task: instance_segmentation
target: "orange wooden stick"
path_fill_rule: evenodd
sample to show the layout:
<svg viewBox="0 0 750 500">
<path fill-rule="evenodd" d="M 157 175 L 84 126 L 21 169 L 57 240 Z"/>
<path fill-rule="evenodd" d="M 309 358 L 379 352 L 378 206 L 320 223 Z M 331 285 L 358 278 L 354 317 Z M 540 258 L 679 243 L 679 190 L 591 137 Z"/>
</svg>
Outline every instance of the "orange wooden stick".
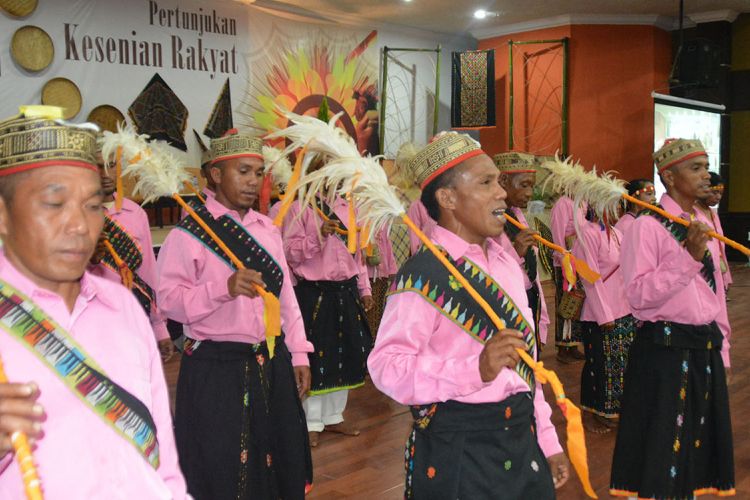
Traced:
<svg viewBox="0 0 750 500">
<path fill-rule="evenodd" d="M 14 432 L 11 436 L 11 442 L 14 449 L 16 459 L 22 474 L 26 496 L 28 500 L 43 500 L 43 496 L 41 490 L 41 485 L 33 458 L 30 446 L 26 434 L 19 432 Z M 2 359 L 0 359 L 0 383 L 9 383 L 3 367 Z"/>
<path fill-rule="evenodd" d="M 185 181 L 184 184 L 188 189 L 191 192 L 203 203 L 205 204 L 205 200 L 201 193 L 196 190 L 192 183 L 193 182 Z"/>
<path fill-rule="evenodd" d="M 500 331 L 507 327 L 505 322 L 499 317 L 488 303 L 483 299 L 469 282 L 450 262 L 446 257 L 406 214 L 400 215 L 404 222 L 462 286 L 483 310 Z M 554 373 L 543 367 L 543 363 L 534 361 L 523 349 L 518 348 L 517 352 L 539 377 L 540 383 L 549 382 L 557 398 L 558 404 L 563 410 L 568 421 L 568 428 L 578 429 L 582 428 L 580 412 L 575 406 L 565 395 L 563 387 Z M 588 469 L 586 462 L 584 437 L 582 432 L 576 435 L 575 446 L 576 456 L 571 456 L 571 460 L 576 464 L 575 468 L 586 492 L 591 498 L 597 498 L 590 484 Z"/>
<path fill-rule="evenodd" d="M 665 217 L 674 222 L 685 226 L 689 226 L 690 222 L 674 215 L 656 206 L 638 199 L 624 192 L 621 196 L 628 201 L 653 211 Z M 712 230 L 706 233 L 713 238 L 717 239 L 747 256 L 750 256 L 750 248 L 744 246 Z"/>
<path fill-rule="evenodd" d="M 134 282 L 132 275 L 132 272 L 124 262 L 119 256 L 109 240 L 104 238 L 104 244 L 118 267 L 120 271 L 121 278 L 122 284 L 127 288 L 131 290 Z"/>
<path fill-rule="evenodd" d="M 569 254 L 574 261 L 576 270 L 582 277 L 592 284 L 599 279 L 601 276 L 590 268 L 586 262 L 573 256 L 569 251 L 560 246 L 553 243 L 537 234 L 534 234 L 534 239 L 544 245 L 564 255 Z M 529 229 L 507 213 L 504 214 L 505 219 L 512 224 L 522 230 Z"/>
</svg>

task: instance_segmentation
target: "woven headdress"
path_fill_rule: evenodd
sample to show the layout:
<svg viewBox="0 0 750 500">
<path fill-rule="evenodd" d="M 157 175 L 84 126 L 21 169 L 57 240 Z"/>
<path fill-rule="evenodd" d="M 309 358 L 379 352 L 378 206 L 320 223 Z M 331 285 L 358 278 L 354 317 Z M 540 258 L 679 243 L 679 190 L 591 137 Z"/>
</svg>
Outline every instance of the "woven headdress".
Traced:
<svg viewBox="0 0 750 500">
<path fill-rule="evenodd" d="M 669 168 L 683 161 L 700 156 L 707 156 L 705 149 L 700 140 L 694 139 L 669 139 L 665 140 L 664 145 L 652 155 L 659 174 Z"/>
<path fill-rule="evenodd" d="M 19 114 L 0 122 L 0 177 L 47 166 L 76 166 L 98 171 L 96 159 L 96 135 L 99 129 L 96 125 L 88 123 L 77 125 L 62 120 L 62 108 L 47 106 L 22 106 Z"/>
<path fill-rule="evenodd" d="M 493 156 L 493 160 L 499 171 L 506 174 L 527 173 L 535 173 L 537 170 L 537 165 L 534 156 L 530 154 L 521 152 L 505 152 Z"/>
</svg>

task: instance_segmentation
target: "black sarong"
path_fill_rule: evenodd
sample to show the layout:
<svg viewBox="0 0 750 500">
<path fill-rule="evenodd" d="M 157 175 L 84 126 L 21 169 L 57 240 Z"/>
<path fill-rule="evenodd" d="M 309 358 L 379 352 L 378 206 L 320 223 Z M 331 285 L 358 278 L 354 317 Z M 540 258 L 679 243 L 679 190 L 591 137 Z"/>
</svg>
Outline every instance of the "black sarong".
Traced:
<svg viewBox="0 0 750 500">
<path fill-rule="evenodd" d="M 309 355 L 312 375 L 310 395 L 318 395 L 344 389 L 353 389 L 363 385 L 366 371 L 366 361 L 372 346 L 372 339 L 357 286 L 357 277 L 342 281 L 315 281 L 299 280 L 295 290 L 306 331 L 307 338 L 315 348 L 315 352 Z"/>
<path fill-rule="evenodd" d="M 619 415 L 624 387 L 624 382 L 629 350 L 635 335 L 636 322 L 632 315 L 628 315 L 614 321 L 614 327 L 609 330 L 604 330 L 595 322 L 582 322 L 583 337 L 585 360 L 581 374 L 581 405 L 582 409 L 603 417 L 612 418 Z"/>
<path fill-rule="evenodd" d="M 546 500 L 555 498 L 554 486 L 548 463 L 538 444 L 531 393 L 525 392 L 510 397 L 498 403 L 467 404 L 454 401 L 411 407 L 415 420 L 413 430 L 407 442 L 405 455 L 406 477 L 405 497 L 409 499 L 520 499 Z"/>
<path fill-rule="evenodd" d="M 305 417 L 297 392 L 289 351 L 281 337 L 276 343 L 274 359 L 269 359 L 266 343 L 252 344 L 230 342 L 188 341 L 182 360 L 177 387 L 175 429 L 181 468 L 187 480 L 189 493 L 197 500 L 260 499 L 303 499 L 307 487 L 312 484 L 312 464 Z"/>
<path fill-rule="evenodd" d="M 690 498 L 703 493 L 731 494 L 734 489 L 734 472 L 732 434 L 724 366 L 720 354 L 723 337 L 715 323 L 699 326 L 662 322 L 652 323 L 648 322 L 640 326 L 630 350 L 619 427 L 613 459 L 610 493 L 616 496 L 635 496 L 649 498 Z"/>
<path fill-rule="evenodd" d="M 580 345 L 582 341 L 582 326 L 580 321 L 574 320 L 567 320 L 557 315 L 555 323 L 555 345 L 559 347 L 570 347 Z M 559 305 L 562 298 L 563 286 L 562 272 L 561 268 L 556 266 L 554 269 L 554 275 L 556 301 L 556 305 Z M 570 332 L 569 334 L 564 330 L 566 322 L 570 322 Z"/>
</svg>

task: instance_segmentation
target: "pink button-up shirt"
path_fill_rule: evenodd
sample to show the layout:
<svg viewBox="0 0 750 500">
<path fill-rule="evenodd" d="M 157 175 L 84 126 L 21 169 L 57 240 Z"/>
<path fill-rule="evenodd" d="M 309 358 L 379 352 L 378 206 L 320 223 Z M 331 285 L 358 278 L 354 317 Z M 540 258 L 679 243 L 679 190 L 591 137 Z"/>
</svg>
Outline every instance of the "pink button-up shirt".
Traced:
<svg viewBox="0 0 750 500">
<path fill-rule="evenodd" d="M 533 285 L 538 288 L 541 300 L 541 307 L 539 325 L 539 337 L 542 343 L 546 344 L 549 321 L 549 316 L 539 273 L 538 271 L 536 279 L 533 284 L 529 281 L 528 276 L 523 268 L 525 264 L 525 257 L 518 256 L 509 237 L 504 233 L 495 239 L 509 255 L 516 258 L 523 271 L 524 283 L 527 290 Z M 526 227 L 530 227 L 522 211 L 516 207 L 509 207 L 508 210 L 513 217 Z M 538 257 L 538 247 L 533 247 L 534 254 Z"/>
<path fill-rule="evenodd" d="M 228 290 L 228 279 L 236 272 L 193 236 L 177 227 L 170 232 L 161 248 L 157 262 L 160 278 L 157 296 L 163 310 L 170 318 L 188 325 L 193 339 L 200 340 L 225 341 L 252 343 L 259 343 L 265 340 L 264 309 L 262 298 L 258 297 L 252 299 L 244 296 L 232 297 Z M 282 327 L 284 331 L 286 344 L 292 355 L 292 363 L 296 366 L 310 365 L 306 354 L 313 351 L 312 344 L 307 341 L 299 309 L 290 279 L 290 272 L 284 255 L 280 232 L 267 217 L 251 210 L 242 219 L 237 212 L 225 207 L 214 198 L 210 197 L 206 200 L 206 209 L 216 218 L 228 215 L 241 223 L 278 263 L 284 274 L 280 298 Z"/>
<path fill-rule="evenodd" d="M 627 232 L 627 231 L 635 220 L 636 216 L 630 212 L 626 212 L 620 218 L 617 222 L 614 227 L 618 229 L 624 238 Z"/>
<path fill-rule="evenodd" d="M 300 203 L 297 199 L 289 209 L 284 222 L 284 250 L 290 266 L 296 276 L 309 281 L 345 281 L 357 275 L 358 289 L 362 297 L 372 295 L 366 266 L 359 250 L 353 255 L 349 253 L 346 245 L 337 235 L 321 236 L 320 229 L 324 221 L 311 206 L 306 207 L 300 217 Z M 348 203 L 339 196 L 331 207 L 342 222 L 348 223 Z"/>
<path fill-rule="evenodd" d="M 592 284 L 582 279 L 586 297 L 581 314 L 581 321 L 593 321 L 600 325 L 612 322 L 631 313 L 630 307 L 625 296 L 625 291 L 622 273 L 620 267 L 620 253 L 622 234 L 616 227 L 611 228 L 609 236 L 599 224 L 586 221 L 580 227 L 580 233 L 573 246 L 572 253 L 578 258 L 587 262 L 592 270 L 600 274 L 601 278 Z"/>
<path fill-rule="evenodd" d="M 137 272 L 138 276 L 142 279 L 155 291 L 158 286 L 158 277 L 156 267 L 156 261 L 153 249 L 152 239 L 148 217 L 143 209 L 131 200 L 125 198 L 120 211 L 116 211 L 114 205 L 107 210 L 107 215 L 124 228 L 132 238 L 136 240 L 142 251 L 142 263 Z M 152 304 L 152 310 L 150 316 L 151 324 L 157 340 L 170 339 L 166 324 L 166 319 L 156 304 Z M 94 274 L 114 282 L 121 283 L 120 274 L 101 264 L 95 266 L 91 266 L 90 271 Z"/>
<path fill-rule="evenodd" d="M 702 264 L 691 257 L 689 253 L 659 221 L 650 216 L 642 216 L 635 220 L 622 244 L 620 261 L 627 299 L 636 318 L 645 321 L 671 321 L 685 324 L 704 325 L 716 320 L 721 328 L 720 317 L 726 306 L 720 280 L 720 270 L 715 270 L 717 281 L 717 293 L 713 292 L 701 275 Z M 664 210 L 690 220 L 690 214 L 686 214 L 670 196 L 664 193 L 660 202 Z M 729 366 L 729 345 L 726 338 L 721 351 L 725 366 Z"/>
<path fill-rule="evenodd" d="M 387 395 L 402 404 L 425 404 L 454 400 L 467 403 L 499 402 L 515 394 L 529 391 L 528 384 L 513 370 L 503 368 L 494 381 L 485 383 L 480 379 L 479 358 L 483 346 L 415 293 L 406 292 L 389 296 L 374 347 L 368 359 L 368 368 L 374 384 Z M 470 244 L 440 226 L 436 226 L 432 234 L 433 241 L 447 250 L 453 260 L 465 255 L 499 282 L 527 319 L 531 317 L 523 284 L 522 270 L 518 266 L 517 261 L 492 240 L 487 240 L 487 256 L 479 246 Z M 551 410 L 544 397 L 541 385 L 537 383 L 534 402 L 539 444 L 546 457 L 563 452 L 550 419 Z"/>
<path fill-rule="evenodd" d="M 81 289 L 71 312 L 61 297 L 36 285 L 12 265 L 0 251 L 0 277 L 29 297 L 76 340 L 110 378 L 137 398 L 149 409 L 155 423 L 160 451 L 160 467 L 155 470 L 130 442 L 126 440 L 81 401 L 45 363 L 4 330 L 0 328 L 0 350 L 9 380 L 20 383 L 35 382 L 40 388 L 39 402 L 44 408 L 47 417 L 42 423 L 43 437 L 36 442 L 33 452 L 45 497 L 50 500 L 87 499 L 186 499 L 186 485 L 178 464 L 167 390 L 160 356 L 149 322 L 137 300 L 124 287 L 85 272 L 81 280 Z M 7 500 L 26 499 L 18 466 L 10 454 L 0 460 L 0 498 Z"/>
<path fill-rule="evenodd" d="M 407 214 L 408 216 L 423 233 L 429 238 L 431 238 L 432 231 L 437 226 L 437 222 L 430 217 L 425 207 L 419 198 L 410 204 Z M 422 243 L 416 235 L 410 230 L 409 233 L 411 254 L 414 254 L 421 247 Z"/>
<path fill-rule="evenodd" d="M 368 276 L 372 279 L 387 277 L 394 275 L 398 269 L 388 230 L 384 228 L 378 235 L 374 243 L 378 247 L 380 258 L 380 263 L 376 266 L 367 265 Z"/>
<path fill-rule="evenodd" d="M 574 204 L 573 200 L 566 196 L 561 196 L 552 207 L 550 215 L 550 228 L 553 238 L 554 243 L 564 248 L 569 248 L 566 242 L 566 238 L 576 235 L 575 226 L 575 222 L 573 218 Z M 553 252 L 553 265 L 560 268 L 562 261 L 562 255 L 558 252 Z M 578 217 L 578 224 L 586 223 L 584 210 L 579 210 Z"/>
</svg>

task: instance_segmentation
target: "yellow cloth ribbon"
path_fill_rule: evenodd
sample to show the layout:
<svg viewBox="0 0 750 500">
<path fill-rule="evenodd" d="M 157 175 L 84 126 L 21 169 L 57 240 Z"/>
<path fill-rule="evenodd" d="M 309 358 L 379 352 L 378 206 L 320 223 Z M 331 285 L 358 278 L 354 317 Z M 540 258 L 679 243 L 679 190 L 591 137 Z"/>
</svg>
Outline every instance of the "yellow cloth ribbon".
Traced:
<svg viewBox="0 0 750 500">
<path fill-rule="evenodd" d="M 286 193 L 281 202 L 282 204 L 278 213 L 273 222 L 277 227 L 281 227 L 284 219 L 290 208 L 295 196 L 296 187 L 301 177 L 302 169 L 302 164 L 307 151 L 307 144 L 297 155 L 293 172 L 291 177 L 287 185 Z"/>
<path fill-rule="evenodd" d="M 347 239 L 347 248 L 349 253 L 352 254 L 356 253 L 357 249 L 357 235 L 356 214 L 352 194 L 348 193 L 346 197 L 348 204 L 348 216 Z"/>
<path fill-rule="evenodd" d="M 27 118 L 43 118 L 52 120 L 59 119 L 57 120 L 63 119 L 64 109 L 58 106 L 36 105 L 24 105 L 19 107 L 19 111 Z"/>
</svg>

